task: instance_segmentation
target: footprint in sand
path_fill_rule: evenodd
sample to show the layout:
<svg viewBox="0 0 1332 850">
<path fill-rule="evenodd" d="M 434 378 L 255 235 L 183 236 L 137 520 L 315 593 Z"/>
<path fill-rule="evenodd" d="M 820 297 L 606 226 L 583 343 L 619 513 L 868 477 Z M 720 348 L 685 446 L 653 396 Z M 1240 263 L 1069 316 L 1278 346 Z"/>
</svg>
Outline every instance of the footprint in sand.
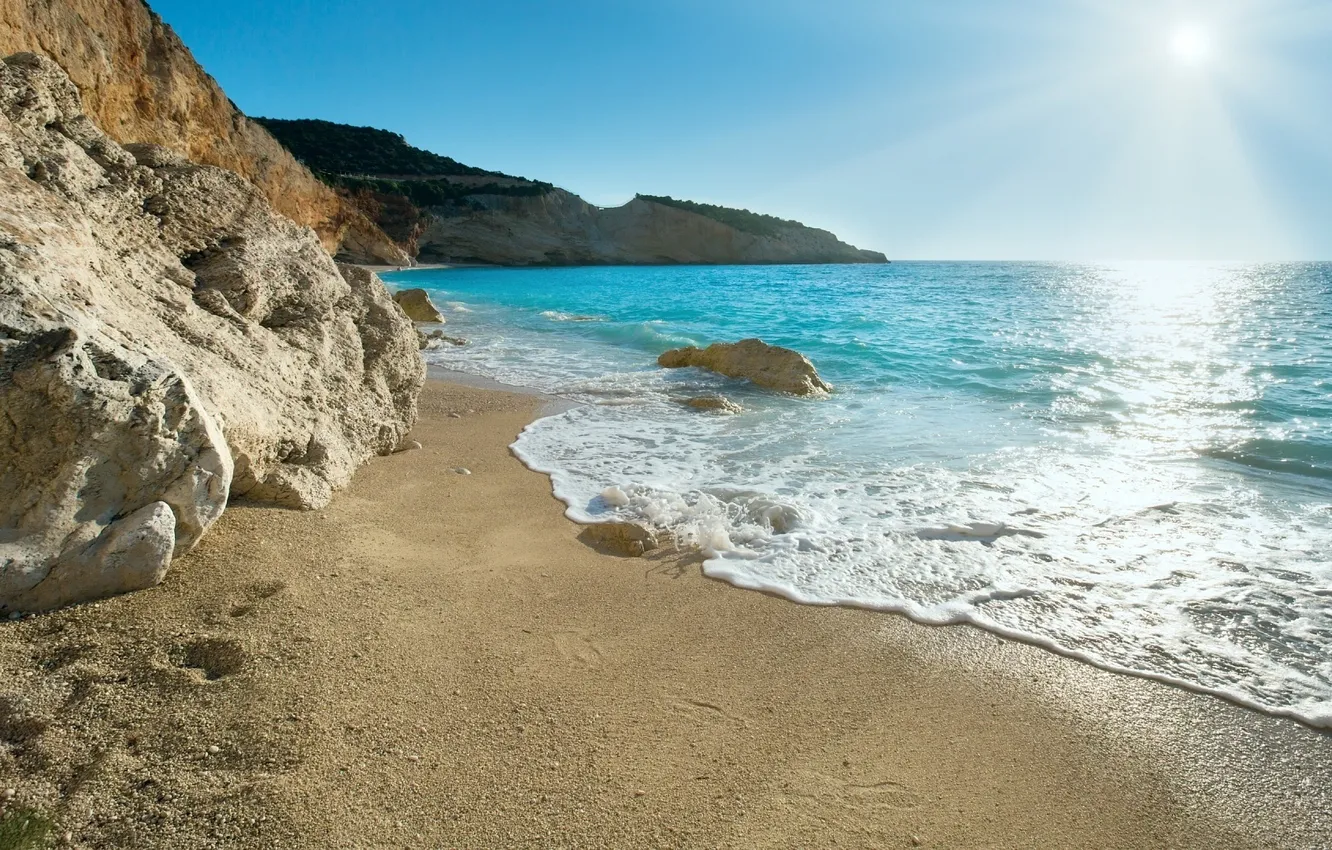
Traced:
<svg viewBox="0 0 1332 850">
<path fill-rule="evenodd" d="M 821 807 L 833 801 L 860 809 L 869 808 L 909 809 L 917 807 L 921 799 L 905 785 L 891 779 L 865 778 L 841 779 L 814 771 L 803 771 L 795 776 L 790 787 L 792 795 L 816 801 Z"/>
<path fill-rule="evenodd" d="M 720 705 L 709 701 L 675 695 L 669 698 L 673 709 L 702 723 L 711 723 L 724 722 L 740 726 L 744 726 L 748 723 L 743 717 L 733 714 Z"/>
<path fill-rule="evenodd" d="M 563 658 L 578 662 L 591 669 L 600 669 L 604 663 L 604 652 L 598 644 L 587 632 L 580 630 L 556 632 L 553 637 L 556 649 Z"/>
</svg>

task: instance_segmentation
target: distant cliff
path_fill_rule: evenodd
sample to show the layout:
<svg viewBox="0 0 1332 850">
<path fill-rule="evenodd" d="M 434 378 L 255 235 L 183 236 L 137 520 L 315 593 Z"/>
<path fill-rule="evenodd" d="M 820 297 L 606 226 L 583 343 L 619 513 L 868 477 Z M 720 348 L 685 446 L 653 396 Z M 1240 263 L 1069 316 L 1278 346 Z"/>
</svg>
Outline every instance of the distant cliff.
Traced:
<svg viewBox="0 0 1332 850">
<path fill-rule="evenodd" d="M 239 173 L 260 189 L 274 208 L 297 223 L 314 228 L 326 250 L 354 259 L 397 263 L 407 257 L 359 208 L 316 178 L 262 128 L 246 118 L 199 65 L 175 33 L 141 0 L 3 0 L 0 4 L 0 56 L 27 51 L 50 57 L 64 69 L 79 89 L 88 115 L 118 143 L 158 143 L 198 163 L 220 166 Z"/>
<path fill-rule="evenodd" d="M 256 118 L 301 161 L 379 224 L 400 246 L 424 262 L 464 262 L 509 265 L 649 264 L 886 263 L 885 255 L 848 245 L 829 232 L 795 222 L 735 209 L 642 194 L 622 207 L 601 208 L 551 184 L 469 166 L 407 144 L 402 136 L 387 131 L 318 121 Z"/>
</svg>

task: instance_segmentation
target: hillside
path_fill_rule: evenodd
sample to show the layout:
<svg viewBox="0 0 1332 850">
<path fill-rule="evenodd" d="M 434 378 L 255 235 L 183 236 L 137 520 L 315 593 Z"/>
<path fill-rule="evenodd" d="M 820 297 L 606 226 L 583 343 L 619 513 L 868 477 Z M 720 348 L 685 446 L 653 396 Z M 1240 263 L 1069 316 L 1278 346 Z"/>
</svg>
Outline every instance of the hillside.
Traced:
<svg viewBox="0 0 1332 850">
<path fill-rule="evenodd" d="M 639 195 L 623 207 L 603 209 L 548 183 L 466 165 L 451 158 L 413 147 L 399 134 L 368 127 L 356 127 L 319 120 L 255 118 L 318 176 L 359 208 L 414 257 L 433 262 L 469 262 L 508 265 L 731 263 L 846 263 L 887 262 L 881 253 L 861 250 L 840 241 L 833 234 L 792 221 L 750 211 L 659 196 Z"/>
<path fill-rule="evenodd" d="M 355 204 L 349 203 L 307 170 L 265 130 L 240 112 L 167 24 L 141 0 L 4 0 L 0 5 L 0 56 L 29 51 L 52 59 L 63 68 L 78 88 L 88 115 L 117 143 L 157 143 L 201 164 L 216 165 L 240 174 L 261 190 L 273 207 L 296 223 L 314 228 L 326 250 L 357 260 L 399 262 L 407 258 Z"/>
</svg>

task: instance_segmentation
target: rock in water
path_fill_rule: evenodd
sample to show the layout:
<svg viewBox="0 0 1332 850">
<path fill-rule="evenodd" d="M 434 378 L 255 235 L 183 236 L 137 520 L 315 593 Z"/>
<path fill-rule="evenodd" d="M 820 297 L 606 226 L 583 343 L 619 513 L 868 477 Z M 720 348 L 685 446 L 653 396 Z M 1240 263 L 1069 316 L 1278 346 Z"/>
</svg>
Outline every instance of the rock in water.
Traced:
<svg viewBox="0 0 1332 850">
<path fill-rule="evenodd" d="M 742 412 L 743 408 L 739 405 L 722 396 L 705 396 L 678 400 L 684 405 L 696 410 L 729 414 L 734 414 Z"/>
<path fill-rule="evenodd" d="M 625 521 L 612 521 L 587 525 L 578 537 L 589 545 L 605 553 L 629 557 L 638 557 L 659 547 L 659 542 L 655 534 L 649 529 L 639 524 Z"/>
<path fill-rule="evenodd" d="M 831 392 L 832 387 L 823 381 L 809 360 L 796 351 L 766 344 L 761 339 L 747 339 L 734 343 L 717 343 L 702 349 L 692 346 L 665 352 L 658 359 L 658 365 L 667 368 L 700 367 L 729 377 L 749 379 L 758 386 L 797 395 L 821 395 Z"/>
<path fill-rule="evenodd" d="M 162 148 L 114 144 L 84 115 L 77 90 L 55 63 L 26 53 L 0 61 L 0 411 L 0 611 L 37 610 L 147 586 L 160 581 L 174 556 L 189 550 L 234 497 L 242 496 L 302 508 L 321 507 L 367 458 L 399 447 L 414 421 L 423 372 L 414 331 L 376 276 L 359 268 L 335 266 L 312 232 L 276 215 L 256 188 L 228 170 L 197 166 Z"/>
<path fill-rule="evenodd" d="M 426 290 L 418 288 L 397 291 L 392 298 L 403 310 L 406 315 L 414 322 L 435 323 L 444 324 L 445 319 L 431 301 Z"/>
</svg>

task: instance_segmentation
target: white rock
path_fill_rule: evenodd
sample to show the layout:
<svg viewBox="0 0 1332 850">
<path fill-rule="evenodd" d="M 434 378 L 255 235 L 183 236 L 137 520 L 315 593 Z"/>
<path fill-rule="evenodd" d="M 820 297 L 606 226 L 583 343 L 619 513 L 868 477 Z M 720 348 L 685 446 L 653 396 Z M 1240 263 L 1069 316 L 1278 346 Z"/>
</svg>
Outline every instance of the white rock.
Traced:
<svg viewBox="0 0 1332 850">
<path fill-rule="evenodd" d="M 399 446 L 412 426 L 424 370 L 413 329 L 376 277 L 360 268 L 335 266 L 312 232 L 275 214 L 259 191 L 233 172 L 194 165 L 151 145 L 121 148 L 84 116 L 77 90 L 56 64 L 28 53 L 0 60 L 0 411 L 0 578 L 0 610 L 51 607 L 160 580 L 171 558 L 193 545 L 235 496 L 303 508 L 321 508 L 365 460 Z"/>
</svg>

